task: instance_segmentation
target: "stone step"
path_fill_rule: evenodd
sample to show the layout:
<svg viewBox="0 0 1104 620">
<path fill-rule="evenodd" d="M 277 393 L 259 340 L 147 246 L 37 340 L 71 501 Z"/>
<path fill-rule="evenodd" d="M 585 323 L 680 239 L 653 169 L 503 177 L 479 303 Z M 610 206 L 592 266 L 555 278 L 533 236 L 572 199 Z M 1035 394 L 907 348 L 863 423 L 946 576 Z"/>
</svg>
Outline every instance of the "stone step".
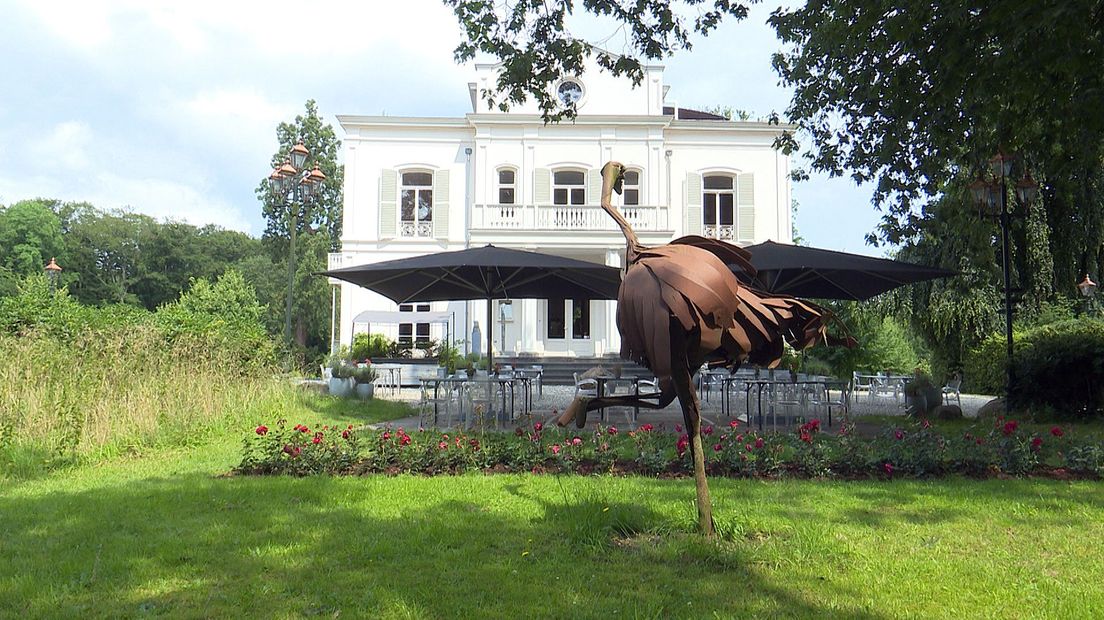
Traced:
<svg viewBox="0 0 1104 620">
<path fill-rule="evenodd" d="M 635 376 L 651 378 L 653 374 L 647 369 L 634 363 L 614 357 L 511 357 L 507 356 L 502 358 L 495 358 L 503 363 L 511 363 L 520 368 L 524 368 L 534 365 L 543 365 L 543 381 L 545 385 L 574 385 L 574 373 L 581 373 L 600 365 L 612 370 L 615 365 L 621 365 L 623 376 Z"/>
</svg>

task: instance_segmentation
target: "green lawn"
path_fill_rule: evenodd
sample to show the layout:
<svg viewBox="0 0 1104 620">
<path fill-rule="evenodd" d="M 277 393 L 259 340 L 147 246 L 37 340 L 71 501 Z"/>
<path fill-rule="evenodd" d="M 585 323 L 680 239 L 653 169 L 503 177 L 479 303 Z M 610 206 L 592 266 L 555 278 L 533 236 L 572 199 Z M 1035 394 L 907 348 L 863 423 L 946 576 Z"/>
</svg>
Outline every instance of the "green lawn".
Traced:
<svg viewBox="0 0 1104 620">
<path fill-rule="evenodd" d="M 242 435 L 215 438 L 203 447 L 108 460 L 4 485 L 0 491 L 0 617 L 383 617 L 412 618 L 481 617 L 822 617 L 871 618 L 924 617 L 1098 617 L 1104 613 L 1104 557 L 1097 542 L 1104 538 L 1104 483 L 949 479 L 929 482 L 711 481 L 721 541 L 710 542 L 688 533 L 694 525 L 693 486 L 689 480 L 515 475 L 445 477 L 289 478 L 223 477 L 237 463 Z M 320 405 L 305 413 L 305 423 L 351 423 L 396 415 L 368 408 L 351 412 Z"/>
</svg>

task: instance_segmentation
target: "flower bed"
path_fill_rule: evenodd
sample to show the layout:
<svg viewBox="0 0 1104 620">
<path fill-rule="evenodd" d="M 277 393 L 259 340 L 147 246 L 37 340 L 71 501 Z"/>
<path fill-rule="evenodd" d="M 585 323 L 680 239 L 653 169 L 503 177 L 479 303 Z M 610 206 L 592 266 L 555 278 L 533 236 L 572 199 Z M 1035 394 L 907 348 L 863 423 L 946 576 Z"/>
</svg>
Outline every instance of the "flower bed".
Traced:
<svg viewBox="0 0 1104 620">
<path fill-rule="evenodd" d="M 246 474 L 329 474 L 410 473 L 430 475 L 472 472 L 600 473 L 681 476 L 691 474 L 688 437 L 678 425 L 673 433 L 646 423 L 633 432 L 606 425 L 585 433 L 536 425 L 511 432 L 456 433 L 387 427 L 381 430 L 328 427 L 312 430 L 299 424 L 289 428 L 282 420 L 272 428 L 261 425 L 245 441 L 245 456 L 237 471 Z M 1098 442 L 1078 441 L 1057 425 L 1044 435 L 1025 431 L 1016 421 L 1000 419 L 991 427 L 974 427 L 956 436 L 942 434 L 925 422 L 889 429 L 876 438 L 858 436 L 849 425 L 834 433 L 823 432 L 819 420 L 813 420 L 788 433 L 760 433 L 733 422 L 722 428 L 702 428 L 708 473 L 714 476 L 747 477 L 778 477 L 782 476 L 860 478 L 926 477 L 953 474 L 996 476 L 1044 475 L 1099 478 L 1104 472 L 1104 447 Z"/>
</svg>

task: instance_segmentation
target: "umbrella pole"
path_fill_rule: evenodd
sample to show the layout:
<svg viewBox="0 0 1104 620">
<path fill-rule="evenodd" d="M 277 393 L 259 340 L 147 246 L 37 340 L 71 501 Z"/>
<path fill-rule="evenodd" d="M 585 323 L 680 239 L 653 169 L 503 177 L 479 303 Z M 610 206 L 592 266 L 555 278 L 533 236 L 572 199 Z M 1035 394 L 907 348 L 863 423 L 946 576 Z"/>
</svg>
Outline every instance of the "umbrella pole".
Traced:
<svg viewBox="0 0 1104 620">
<path fill-rule="evenodd" d="M 487 340 L 488 376 L 493 372 L 493 357 L 492 346 L 493 340 L 492 313 L 492 300 L 489 296 L 487 299 L 486 319 L 487 331 L 486 338 Z"/>
</svg>

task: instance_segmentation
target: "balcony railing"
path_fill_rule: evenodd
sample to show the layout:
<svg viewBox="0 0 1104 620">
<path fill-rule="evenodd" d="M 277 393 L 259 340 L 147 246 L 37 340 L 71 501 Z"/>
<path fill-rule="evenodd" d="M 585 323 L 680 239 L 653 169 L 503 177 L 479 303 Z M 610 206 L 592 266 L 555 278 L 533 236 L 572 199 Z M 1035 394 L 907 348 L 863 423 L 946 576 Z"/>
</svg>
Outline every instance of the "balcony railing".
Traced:
<svg viewBox="0 0 1104 620">
<path fill-rule="evenodd" d="M 709 238 L 717 239 L 727 241 L 736 241 L 735 227 L 732 225 L 715 225 L 707 224 L 703 226 L 703 236 Z"/>
<path fill-rule="evenodd" d="M 597 205 L 534 205 L 488 204 L 473 206 L 473 229 L 556 231 L 560 230 L 579 231 L 618 231 L 615 221 Z M 668 207 L 649 205 L 618 207 L 624 217 L 635 230 L 669 230 Z"/>
</svg>

